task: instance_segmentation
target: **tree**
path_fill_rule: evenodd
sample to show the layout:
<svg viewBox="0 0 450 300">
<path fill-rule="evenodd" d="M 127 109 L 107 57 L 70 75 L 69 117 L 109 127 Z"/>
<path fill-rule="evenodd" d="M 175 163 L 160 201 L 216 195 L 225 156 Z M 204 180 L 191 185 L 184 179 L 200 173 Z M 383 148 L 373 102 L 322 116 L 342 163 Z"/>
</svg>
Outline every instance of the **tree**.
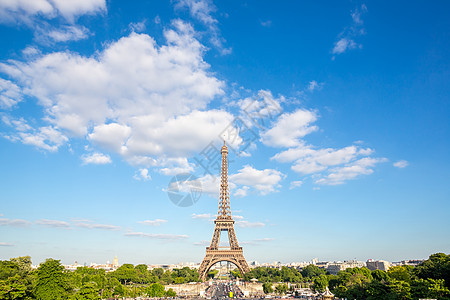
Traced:
<svg viewBox="0 0 450 300">
<path fill-rule="evenodd" d="M 450 293 L 449 289 L 445 285 L 444 279 L 433 279 L 431 278 L 427 279 L 423 279 L 419 278 L 421 279 L 416 279 L 411 282 L 411 294 L 414 299 L 421 298 L 427 298 L 446 299 L 450 299 Z"/>
<path fill-rule="evenodd" d="M 176 277 L 174 281 L 175 284 L 180 284 L 184 283 L 184 278 L 182 277 Z"/>
<path fill-rule="evenodd" d="M 324 292 L 329 282 L 328 283 L 328 278 L 327 276 L 322 274 L 314 278 L 312 287 L 314 291 L 319 292 Z"/>
<path fill-rule="evenodd" d="M 171 288 L 169 288 L 167 292 L 166 290 L 166 296 L 169 297 L 176 297 L 177 295 L 175 291 Z"/>
<path fill-rule="evenodd" d="M 50 258 L 40 265 L 37 271 L 37 278 L 35 292 L 37 300 L 43 300 L 66 299 L 70 288 L 68 282 L 68 277 L 64 271 L 64 267 L 61 265 L 59 260 L 55 260 Z"/>
<path fill-rule="evenodd" d="M 280 284 L 276 286 L 276 292 L 281 295 L 286 293 L 288 289 L 288 286 L 285 284 Z"/>
<path fill-rule="evenodd" d="M 169 270 L 168 270 L 161 276 L 160 281 L 163 284 L 171 284 L 173 281 L 173 279 L 171 275 L 171 271 Z"/>
<path fill-rule="evenodd" d="M 8 278 L 4 280 L 0 280 L 0 299 L 24 299 L 27 293 L 27 288 L 25 284 L 21 282 L 21 278 L 18 274 Z"/>
<path fill-rule="evenodd" d="M 390 277 L 386 271 L 380 270 L 373 270 L 371 274 L 374 280 L 382 282 L 386 282 L 389 281 Z"/>
<path fill-rule="evenodd" d="M 428 260 L 426 260 L 420 264 L 415 268 L 414 272 L 419 278 L 426 279 L 430 278 L 433 279 L 445 279 L 445 285 L 450 289 L 450 255 L 442 253 L 431 254 Z"/>
<path fill-rule="evenodd" d="M 240 273 L 239 269 L 235 268 L 237 269 L 231 270 L 231 274 L 236 278 L 242 278 L 241 271 Z"/>
<path fill-rule="evenodd" d="M 11 262 L 16 264 L 18 268 L 21 272 L 27 272 L 31 271 L 31 262 L 32 264 L 31 257 L 29 256 L 22 256 L 24 257 L 11 258 L 10 260 Z"/>
<path fill-rule="evenodd" d="M 99 292 L 99 288 L 95 282 L 85 282 L 79 290 L 74 297 L 74 299 L 79 300 L 100 300 Z"/>
<path fill-rule="evenodd" d="M 349 268 L 345 270 L 338 272 L 337 278 L 333 278 L 329 283 L 332 291 L 336 296 L 340 298 L 357 299 L 363 299 L 367 296 L 366 289 L 367 284 L 371 282 L 372 278 L 371 271 L 365 267 L 361 268 Z"/>
<path fill-rule="evenodd" d="M 121 297 L 125 296 L 126 290 L 122 284 L 120 282 L 118 285 L 114 287 L 113 294 L 115 296 L 123 296 Z"/>
<path fill-rule="evenodd" d="M 138 281 L 137 272 L 132 264 L 123 264 L 123 265 L 113 272 L 112 276 L 116 277 L 122 284 L 126 284 L 128 282 L 136 282 Z"/>
<path fill-rule="evenodd" d="M 161 268 L 155 268 L 154 270 L 153 268 L 152 274 L 160 279 L 163 274 L 164 274 L 164 270 Z"/>
<path fill-rule="evenodd" d="M 326 273 L 327 272 L 323 269 L 320 269 L 320 268 L 314 265 L 311 264 L 307 266 L 300 272 L 303 277 L 313 278 L 322 274 L 325 275 Z"/>
<path fill-rule="evenodd" d="M 409 283 L 404 281 L 400 281 L 395 279 L 390 279 L 388 285 L 390 297 L 392 297 L 392 299 L 410 299 L 411 297 L 411 291 Z"/>
<path fill-rule="evenodd" d="M 150 285 L 145 289 L 145 293 L 149 296 L 152 297 L 164 297 L 165 295 L 165 293 L 164 286 L 158 283 L 154 283 Z"/>
<path fill-rule="evenodd" d="M 266 295 L 267 294 L 273 293 L 272 283 L 267 282 L 263 284 L 263 291 Z"/>
<path fill-rule="evenodd" d="M 413 276 L 414 267 L 405 265 L 403 266 L 396 266 L 389 268 L 388 272 L 387 273 L 389 277 L 394 279 L 411 283 L 411 279 Z"/>
<path fill-rule="evenodd" d="M 208 280 L 210 278 L 214 278 L 219 272 L 218 270 L 210 270 L 207 275 Z"/>
<path fill-rule="evenodd" d="M 33 291 L 33 279 L 31 268 L 31 260 L 30 256 L 23 256 L 25 257 L 12 258 L 8 261 L 0 261 L 0 299 L 17 299 L 34 298 Z"/>
</svg>

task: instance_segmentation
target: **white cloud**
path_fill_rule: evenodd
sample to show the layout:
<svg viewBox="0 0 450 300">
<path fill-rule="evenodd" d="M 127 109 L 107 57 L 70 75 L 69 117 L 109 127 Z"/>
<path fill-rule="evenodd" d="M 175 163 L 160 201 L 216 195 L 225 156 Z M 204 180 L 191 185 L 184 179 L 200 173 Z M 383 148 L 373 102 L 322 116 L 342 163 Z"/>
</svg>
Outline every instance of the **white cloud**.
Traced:
<svg viewBox="0 0 450 300">
<path fill-rule="evenodd" d="M 362 48 L 362 45 L 356 42 L 355 43 L 355 38 L 365 34 L 365 31 L 363 26 L 362 15 L 363 13 L 367 12 L 367 7 L 363 3 L 360 8 L 356 8 L 355 10 L 351 12 L 352 24 L 344 29 L 338 36 L 338 40 L 334 44 L 334 46 L 332 50 L 332 54 L 341 54 L 349 50 L 358 48 Z M 333 59 L 336 57 L 334 56 L 331 58 Z"/>
<path fill-rule="evenodd" d="M 192 173 L 194 170 L 193 164 L 189 163 L 187 158 L 185 157 L 173 157 L 175 158 L 170 158 L 160 159 L 160 165 L 164 165 L 166 167 L 164 168 L 159 169 L 159 172 L 165 175 L 172 176 L 180 174 L 183 174 Z"/>
<path fill-rule="evenodd" d="M 333 54 L 340 54 L 345 52 L 345 51 L 357 48 L 359 45 L 355 43 L 352 39 L 346 38 L 341 38 L 336 42 L 334 47 L 332 51 Z"/>
<path fill-rule="evenodd" d="M 271 27 L 272 25 L 272 21 L 270 20 L 266 20 L 268 21 L 260 21 L 261 26 L 266 27 Z"/>
<path fill-rule="evenodd" d="M 31 224 L 29 221 L 21 219 L 14 219 L 0 218 L 0 226 L 9 226 L 22 227 L 27 226 Z"/>
<path fill-rule="evenodd" d="M 201 188 L 201 192 L 210 195 L 211 197 L 218 198 L 220 190 L 220 181 L 218 177 L 207 175 L 204 176 L 199 178 L 191 181 L 187 181 L 183 182 L 179 181 L 175 183 L 177 184 L 176 188 L 181 191 L 190 192 L 190 191 L 200 187 Z"/>
<path fill-rule="evenodd" d="M 22 54 L 27 57 L 31 57 L 35 56 L 42 53 L 41 52 L 38 48 L 37 48 L 33 46 L 29 46 L 22 50 Z"/>
<path fill-rule="evenodd" d="M 299 109 L 291 113 L 283 113 L 272 127 L 272 128 L 261 135 L 262 141 L 266 145 L 276 147 L 292 147 L 301 145 L 300 139 L 306 135 L 317 130 L 317 127 L 310 124 L 317 120 L 317 116 L 315 112 L 303 109 Z"/>
<path fill-rule="evenodd" d="M 203 214 L 197 214 L 193 213 L 191 217 L 194 219 L 211 219 L 212 217 L 213 216 L 209 213 Z"/>
<path fill-rule="evenodd" d="M 408 166 L 409 165 L 408 161 L 404 160 L 400 160 L 396 162 L 392 165 L 395 167 L 400 168 L 404 168 Z"/>
<path fill-rule="evenodd" d="M 11 137 L 14 140 L 20 140 L 23 144 L 32 145 L 37 147 L 41 149 L 53 152 L 58 150 L 59 147 L 69 140 L 68 138 L 56 128 L 52 126 L 46 126 L 35 129 L 31 128 L 26 122 L 19 122 L 15 124 L 18 131 L 17 135 Z M 23 129 L 29 129 L 28 133 Z"/>
<path fill-rule="evenodd" d="M 146 30 L 146 20 L 143 20 L 143 21 L 129 24 L 129 28 L 134 32 L 142 32 Z"/>
<path fill-rule="evenodd" d="M 258 170 L 248 165 L 247 165 L 237 172 L 239 173 L 229 175 L 229 186 L 230 192 L 235 191 L 232 195 L 239 197 L 244 197 L 251 188 L 255 189 L 259 194 L 264 195 L 276 191 L 276 188 L 280 187 L 280 182 L 285 176 L 284 174 L 276 170 L 270 169 Z M 219 198 L 220 186 L 220 179 L 214 176 L 206 175 L 197 179 L 196 182 L 176 182 L 177 185 L 172 188 L 189 191 L 193 187 L 197 187 L 200 182 L 202 192 L 207 194 L 215 198 Z"/>
<path fill-rule="evenodd" d="M 147 181 L 151 180 L 151 176 L 149 174 L 149 170 L 146 168 L 140 168 L 133 177 L 134 179 L 139 180 Z"/>
<path fill-rule="evenodd" d="M 111 156 L 100 153 L 94 153 L 90 154 L 86 154 L 81 156 L 81 158 L 83 162 L 83 164 L 108 164 L 112 162 L 110 157 Z"/>
<path fill-rule="evenodd" d="M 113 151 L 120 153 L 125 147 L 125 143 L 132 131 L 130 127 L 124 124 L 112 123 L 102 124 L 94 127 L 92 132 L 88 136 L 90 141 L 108 150 Z"/>
<path fill-rule="evenodd" d="M 155 239 L 170 240 L 179 240 L 186 239 L 190 236 L 186 235 L 182 235 L 166 234 L 155 234 L 151 233 L 135 232 L 129 232 L 124 234 L 126 236 L 143 237 Z"/>
<path fill-rule="evenodd" d="M 253 241 L 260 242 L 267 242 L 275 240 L 274 238 L 259 238 L 261 239 L 256 239 Z"/>
<path fill-rule="evenodd" d="M 235 215 L 234 214 L 233 219 L 238 220 L 242 220 L 244 217 L 240 215 Z"/>
<path fill-rule="evenodd" d="M 160 156 L 169 155 L 173 158 L 179 158 L 184 155 L 191 154 L 198 152 L 216 138 L 218 133 L 226 128 L 232 120 L 232 115 L 224 111 L 212 110 L 207 111 L 194 111 L 188 114 L 159 121 L 155 123 L 155 116 L 150 116 L 136 117 L 133 121 L 132 125 L 134 130 L 133 134 L 127 141 L 126 148 L 122 153 L 127 156 L 146 155 L 155 155 Z"/>
<path fill-rule="evenodd" d="M 226 48 L 225 46 L 226 40 L 221 36 L 218 24 L 218 20 L 212 16 L 216 9 L 214 5 L 211 0 L 175 0 L 175 8 L 180 9 L 187 8 L 191 16 L 205 25 L 208 29 L 210 37 L 210 43 L 214 46 L 220 51 L 222 55 L 226 55 L 232 52 L 231 48 Z"/>
<path fill-rule="evenodd" d="M 138 223 L 151 226 L 160 226 L 160 225 L 168 222 L 167 220 L 161 219 L 157 219 L 153 220 L 150 220 L 138 221 Z"/>
<path fill-rule="evenodd" d="M 170 176 L 173 176 L 178 174 L 182 174 L 189 173 L 193 171 L 193 167 L 189 164 L 185 167 L 177 167 L 163 168 L 159 170 L 162 174 Z"/>
<path fill-rule="evenodd" d="M 271 192 L 274 192 L 279 185 L 279 183 L 285 176 L 284 174 L 274 169 L 270 169 L 258 170 L 248 165 L 246 165 L 240 170 L 235 174 L 229 176 L 230 181 L 235 184 L 244 185 L 242 189 L 245 193 L 249 186 L 255 188 L 259 192 L 264 195 Z"/>
<path fill-rule="evenodd" d="M 50 0 L 53 4 L 55 8 L 59 11 L 59 13 L 69 20 L 73 20 L 74 17 L 85 14 L 94 14 L 100 12 L 106 11 L 106 0 Z"/>
<path fill-rule="evenodd" d="M 366 149 L 355 146 L 354 145 L 345 147 L 340 149 L 326 148 L 317 150 L 312 148 L 313 147 L 304 145 L 296 148 L 291 148 L 275 155 L 273 159 L 282 162 L 288 162 L 295 161 L 292 168 L 295 171 L 302 174 L 309 174 L 319 172 L 326 169 L 327 167 L 341 164 L 349 162 L 360 155 L 367 155 L 371 153 L 372 149 Z"/>
<path fill-rule="evenodd" d="M 89 30 L 85 27 L 83 26 L 71 25 L 69 26 L 61 26 L 63 27 L 57 29 L 53 29 L 50 31 L 41 35 L 45 36 L 45 35 L 53 41 L 58 42 L 66 42 L 71 40 L 74 41 L 85 39 L 89 36 Z"/>
<path fill-rule="evenodd" d="M 303 181 L 292 181 L 290 184 L 290 185 L 289 189 L 293 189 L 299 187 L 303 184 Z"/>
<path fill-rule="evenodd" d="M 194 245 L 199 246 L 209 246 L 210 244 L 210 242 L 205 240 L 201 240 L 203 241 L 195 242 L 193 243 Z"/>
<path fill-rule="evenodd" d="M 20 25 L 24 25 L 30 28 L 34 31 L 35 41 L 44 44 L 51 44 L 55 42 L 66 42 L 70 40 L 78 40 L 87 38 L 89 34 L 89 30 L 83 26 L 73 24 L 79 16 L 87 14 L 94 14 L 106 12 L 106 0 L 7 0 L 0 0 L 0 23 Z M 68 24 L 70 25 L 59 26 L 58 24 Z"/>
<path fill-rule="evenodd" d="M 338 167 L 330 170 L 330 173 L 324 177 L 320 178 L 315 181 L 317 184 L 330 185 L 335 185 L 342 184 L 348 180 L 354 179 L 362 175 L 368 175 L 374 173 L 373 168 L 376 164 L 387 161 L 385 158 L 377 158 L 365 157 L 358 160 L 348 164 L 342 167 Z"/>
<path fill-rule="evenodd" d="M 243 241 L 239 243 L 242 245 L 260 245 L 258 244 L 269 242 L 274 240 L 274 238 L 259 238 L 261 239 L 256 239 L 248 241 Z"/>
<path fill-rule="evenodd" d="M 13 244 L 4 242 L 0 242 L 0 247 L 11 247 L 15 245 Z"/>
<path fill-rule="evenodd" d="M 10 81 L 0 78 L 0 108 L 5 109 L 9 109 L 17 104 L 18 102 L 22 101 L 23 98 L 21 90 L 17 85 Z"/>
<path fill-rule="evenodd" d="M 271 121 L 276 120 L 282 112 L 281 103 L 285 102 L 286 100 L 284 96 L 280 96 L 277 98 L 272 95 L 271 91 L 267 90 L 259 90 L 257 94 L 238 101 L 234 104 L 240 108 L 241 112 L 241 118 L 248 127 L 258 127 L 261 131 L 265 131 L 269 126 Z"/>
<path fill-rule="evenodd" d="M 85 14 L 94 14 L 100 12 L 106 11 L 106 4 L 105 0 L 23 0 L 16 0 L 12 1 L 6 0 L 2 0 L 0 3 L 0 22 L 5 23 L 13 22 L 18 23 L 24 23 L 30 26 L 34 19 L 38 17 L 43 17 L 48 19 L 52 19 L 58 16 L 63 16 L 68 22 L 73 22 L 76 17 Z"/>
<path fill-rule="evenodd" d="M 121 229 L 121 227 L 120 226 L 105 224 L 98 224 L 90 222 L 82 222 L 80 221 L 75 223 L 75 226 L 88 229 L 93 229 L 110 230 L 117 231 Z"/>
<path fill-rule="evenodd" d="M 358 145 L 353 145 L 337 149 L 333 148 L 316 148 L 311 145 L 307 145 L 302 138 L 306 135 L 318 129 L 318 127 L 311 124 L 317 120 L 316 113 L 306 110 L 298 110 L 292 113 L 284 113 L 274 124 L 272 128 L 262 135 L 264 144 L 272 146 L 287 147 L 289 148 L 274 155 L 271 159 L 284 163 L 291 163 L 291 169 L 301 175 L 314 174 L 315 183 L 320 184 L 340 184 L 345 182 L 346 180 L 355 178 L 359 175 L 373 172 L 372 165 L 363 166 L 363 162 L 375 162 L 384 161 L 384 158 L 370 158 L 375 150 L 368 148 L 364 148 Z M 290 190 L 300 185 L 303 181 L 295 181 L 291 183 Z M 322 174 L 328 170 L 328 176 Z M 357 171 L 356 166 L 362 167 Z M 355 170 L 354 174 L 350 171 Z M 335 169 L 329 170 L 330 167 Z"/>
<path fill-rule="evenodd" d="M 224 83 L 208 73 L 209 66 L 203 60 L 204 47 L 194 38 L 194 32 L 191 26 L 180 21 L 175 21 L 172 29 L 165 29 L 164 34 L 168 44 L 160 46 L 148 35 L 133 33 L 107 45 L 104 50 L 91 57 L 86 57 L 72 52 L 57 52 L 44 55 L 38 54 L 26 61 L 10 61 L 0 64 L 0 71 L 15 80 L 6 86 L 4 92 L 26 91 L 26 96 L 36 98 L 45 116 L 43 120 L 50 124 L 40 128 L 10 135 L 11 139 L 19 140 L 54 152 L 70 138 L 86 138 L 89 142 L 106 150 L 116 152 L 131 164 L 146 167 L 160 167 L 163 174 L 172 174 L 181 170 L 191 171 L 192 167 L 187 162 L 186 158 L 198 152 L 221 132 L 234 119 L 231 114 L 221 110 L 206 110 L 209 103 L 223 93 Z M 39 131 L 45 130 L 55 132 L 54 139 L 50 140 Z M 60 138 L 56 140 L 56 132 Z"/>
<path fill-rule="evenodd" d="M 36 224 L 48 227 L 61 228 L 69 228 L 70 226 L 70 224 L 68 222 L 56 220 L 41 219 L 36 221 Z"/>
<path fill-rule="evenodd" d="M 315 80 L 313 80 L 309 82 L 308 87 L 307 89 L 311 92 L 313 92 L 315 90 L 320 90 L 322 88 L 323 84 L 324 83 L 319 83 Z"/>
<path fill-rule="evenodd" d="M 243 221 L 236 221 L 237 226 L 244 228 L 251 228 L 264 227 L 265 225 L 264 223 L 260 222 L 252 222 L 241 220 Z"/>
<path fill-rule="evenodd" d="M 239 197 L 243 197 L 247 196 L 247 193 L 250 188 L 247 186 L 243 186 L 243 187 L 238 189 L 234 192 L 234 196 Z"/>
<path fill-rule="evenodd" d="M 276 154 L 272 159 L 282 162 L 287 162 L 292 163 L 291 169 L 297 173 L 302 175 L 319 173 L 327 170 L 331 167 L 350 163 L 362 157 L 371 155 L 374 151 L 369 148 L 364 148 L 354 145 L 338 149 L 330 148 L 314 149 L 311 145 L 303 145 L 286 150 Z M 316 181 L 317 184 L 320 181 Z M 291 190 L 293 187 L 291 184 Z"/>
<path fill-rule="evenodd" d="M 356 10 L 352 12 L 351 15 L 354 23 L 358 25 L 363 24 L 361 17 L 363 13 L 367 12 L 367 8 L 365 4 L 362 4 L 360 8 L 361 9 L 354 9 Z"/>
</svg>

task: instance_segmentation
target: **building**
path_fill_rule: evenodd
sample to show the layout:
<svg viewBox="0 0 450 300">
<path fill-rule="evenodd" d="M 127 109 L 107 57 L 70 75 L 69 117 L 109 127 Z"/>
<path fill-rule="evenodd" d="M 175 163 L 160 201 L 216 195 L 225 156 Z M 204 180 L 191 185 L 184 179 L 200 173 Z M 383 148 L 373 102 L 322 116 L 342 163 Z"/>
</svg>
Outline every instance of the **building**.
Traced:
<svg viewBox="0 0 450 300">
<path fill-rule="evenodd" d="M 335 294 L 332 294 L 329 290 L 327 285 L 325 292 L 323 293 L 322 294 L 322 299 L 325 300 L 330 300 L 335 298 L 334 295 Z"/>
<path fill-rule="evenodd" d="M 118 268 L 119 267 L 119 263 L 116 255 L 112 263 L 112 267 L 114 268 Z"/>
<path fill-rule="evenodd" d="M 364 267 L 367 265 L 363 262 L 358 261 L 354 260 L 350 260 L 352 261 L 348 261 L 340 262 L 341 261 L 329 263 L 328 264 L 326 268 L 326 269 L 330 274 L 335 275 L 340 271 L 345 270 L 349 268 L 353 268 L 357 267 L 359 268 Z"/>
<path fill-rule="evenodd" d="M 401 266 L 405 265 L 410 266 L 414 266 L 414 267 L 422 263 L 425 260 L 419 260 L 415 259 L 417 260 L 403 260 L 399 262 L 394 262 L 390 265 L 393 266 Z"/>
<path fill-rule="evenodd" d="M 371 271 L 376 270 L 388 271 L 389 267 L 390 267 L 390 263 L 386 261 L 382 260 L 378 260 L 369 259 L 366 263 L 367 268 L 371 270 Z"/>
</svg>

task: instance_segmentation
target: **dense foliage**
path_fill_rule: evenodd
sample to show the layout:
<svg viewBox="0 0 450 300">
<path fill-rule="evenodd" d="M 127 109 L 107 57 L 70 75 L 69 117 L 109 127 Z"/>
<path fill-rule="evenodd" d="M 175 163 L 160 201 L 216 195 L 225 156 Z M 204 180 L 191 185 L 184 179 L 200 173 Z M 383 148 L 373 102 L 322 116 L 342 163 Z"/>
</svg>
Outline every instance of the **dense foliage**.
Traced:
<svg viewBox="0 0 450 300">
<path fill-rule="evenodd" d="M 187 267 L 170 271 L 159 268 L 148 270 L 146 265 L 138 265 L 124 264 L 113 272 L 85 267 L 80 267 L 74 271 L 68 271 L 64 269 L 59 260 L 48 259 L 35 270 L 31 269 L 31 258 L 27 256 L 0 261 L 0 299 L 37 299 L 41 300 L 54 299 L 91 300 L 124 297 L 134 297 L 146 295 L 150 297 L 172 297 L 176 296 L 173 290 L 165 291 L 164 285 L 174 283 L 185 283 L 199 281 L 198 271 Z M 450 300 L 450 256 L 442 253 L 432 254 L 426 261 L 416 267 L 408 266 L 398 266 L 390 268 L 387 272 L 378 270 L 372 271 L 366 268 L 350 268 L 335 275 L 326 274 L 324 270 L 312 265 L 307 266 L 300 271 L 294 268 L 270 268 L 260 267 L 252 269 L 249 273 L 244 274 L 244 280 L 248 281 L 254 278 L 264 283 L 263 288 L 265 293 L 273 293 L 284 294 L 289 290 L 286 283 L 290 283 L 291 290 L 295 287 L 303 287 L 307 286 L 319 292 L 325 291 L 327 285 L 337 297 L 351 299 L 417 299 L 422 298 Z M 233 270 L 234 276 L 240 277 L 239 270 Z M 216 271 L 212 271 L 209 275 L 214 276 Z"/>
<path fill-rule="evenodd" d="M 48 259 L 35 270 L 31 269 L 31 258 L 27 256 L 0 261 L 0 299 L 28 299 L 51 300 L 55 299 L 88 300 L 97 300 L 110 298 L 146 296 L 153 297 L 175 297 L 176 293 L 171 289 L 165 292 L 164 285 L 174 283 L 180 283 L 197 282 L 199 278 L 197 270 L 188 268 L 169 270 L 165 271 L 161 268 L 147 270 L 147 266 L 142 264 L 135 266 L 128 264 L 123 265 L 113 272 L 106 272 L 105 270 L 86 267 L 80 267 L 73 271 L 66 271 L 59 260 Z"/>
<path fill-rule="evenodd" d="M 260 267 L 256 267 L 249 272 L 244 275 L 244 280 L 249 281 L 254 278 L 262 282 L 301 282 L 303 277 L 301 273 L 297 270 L 292 268 L 282 267 L 281 269 L 275 268 Z"/>
<path fill-rule="evenodd" d="M 274 285 L 272 283 L 291 282 L 291 291 L 296 287 L 309 287 L 318 292 L 322 292 L 328 287 L 337 297 L 351 299 L 426 299 L 450 299 L 450 256 L 442 253 L 432 254 L 426 261 L 416 267 L 408 266 L 398 266 L 390 268 L 388 272 L 379 270 L 371 271 L 366 268 L 350 268 L 340 272 L 336 275 L 327 274 L 325 270 L 313 265 L 307 266 L 300 271 L 286 267 L 278 268 L 258 267 L 253 269 L 243 277 L 247 281 L 254 278 L 264 283 L 263 288 L 265 293 L 275 292 L 281 294 L 286 292 L 286 286 L 282 284 Z"/>
</svg>

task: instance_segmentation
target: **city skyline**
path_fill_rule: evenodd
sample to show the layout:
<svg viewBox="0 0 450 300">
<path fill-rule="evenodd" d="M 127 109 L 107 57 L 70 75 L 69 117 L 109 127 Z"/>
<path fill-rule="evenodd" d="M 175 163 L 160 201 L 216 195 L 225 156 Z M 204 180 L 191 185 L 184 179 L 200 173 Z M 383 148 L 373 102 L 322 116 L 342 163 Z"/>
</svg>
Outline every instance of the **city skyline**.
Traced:
<svg viewBox="0 0 450 300">
<path fill-rule="evenodd" d="M 224 138 L 230 150 L 228 154 L 231 209 L 237 235 L 248 261 L 309 261 L 317 256 L 323 261 L 381 259 L 391 261 L 427 258 L 431 253 L 450 253 L 449 117 L 449 23 L 446 3 L 369 1 L 280 3 L 250 1 L 243 3 L 200 0 L 146 1 L 131 4 L 120 0 L 85 0 L 79 3 L 44 0 L 37 2 L 0 2 L 0 33 L 4 42 L 0 48 L 0 183 L 0 260 L 29 254 L 35 263 L 51 257 L 65 262 L 105 262 L 117 255 L 121 262 L 157 264 L 185 261 L 200 262 L 211 239 L 219 198 L 219 173 L 212 149 L 220 149 Z M 201 194 L 195 194 L 192 205 L 175 205 L 171 196 L 174 175 L 193 174 L 201 186 Z"/>
</svg>

